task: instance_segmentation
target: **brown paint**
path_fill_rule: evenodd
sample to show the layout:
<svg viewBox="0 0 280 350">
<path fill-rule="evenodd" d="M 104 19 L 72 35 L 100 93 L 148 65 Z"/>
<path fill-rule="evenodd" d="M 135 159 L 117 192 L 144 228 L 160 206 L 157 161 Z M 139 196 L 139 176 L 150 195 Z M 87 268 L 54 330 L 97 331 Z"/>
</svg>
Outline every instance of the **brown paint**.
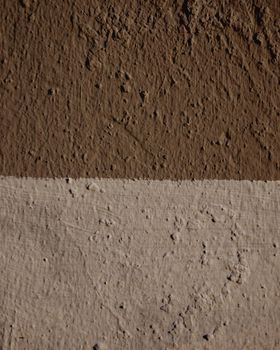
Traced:
<svg viewBox="0 0 280 350">
<path fill-rule="evenodd" d="M 278 0 L 218 1 L 170 1 L 96 1 L 83 0 L 71 1 L 1 0 L 1 86 L 0 173 L 6 175 L 46 177 L 61 176 L 84 177 L 162 178 L 178 179 L 193 178 L 280 179 L 279 80 L 279 28 L 280 8 Z"/>
</svg>

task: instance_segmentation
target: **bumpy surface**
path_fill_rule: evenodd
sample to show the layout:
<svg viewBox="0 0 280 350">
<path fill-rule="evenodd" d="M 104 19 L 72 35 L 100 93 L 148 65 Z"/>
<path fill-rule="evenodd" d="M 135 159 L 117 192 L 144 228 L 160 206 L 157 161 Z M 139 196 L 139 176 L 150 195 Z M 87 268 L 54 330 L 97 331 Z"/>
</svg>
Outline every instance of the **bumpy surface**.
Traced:
<svg viewBox="0 0 280 350">
<path fill-rule="evenodd" d="M 0 211 L 1 233 L 0 258 L 1 273 L 0 294 L 0 349 L 31 350 L 35 349 L 126 350 L 130 349 L 181 350 L 223 349 L 230 350 L 278 350 L 280 346 L 280 260 L 279 247 L 280 207 L 280 183 L 217 181 L 191 182 L 99 180 L 45 180 L 2 178 L 0 182 Z"/>
<path fill-rule="evenodd" d="M 0 171 L 1 175 L 40 176 L 168 178 L 172 179 L 201 178 L 280 179 L 279 78 L 279 28 L 280 8 L 278 0 L 253 0 L 241 1 L 171 0 L 107 1 L 1 0 L 1 21 L 0 84 L 1 94 Z"/>
</svg>

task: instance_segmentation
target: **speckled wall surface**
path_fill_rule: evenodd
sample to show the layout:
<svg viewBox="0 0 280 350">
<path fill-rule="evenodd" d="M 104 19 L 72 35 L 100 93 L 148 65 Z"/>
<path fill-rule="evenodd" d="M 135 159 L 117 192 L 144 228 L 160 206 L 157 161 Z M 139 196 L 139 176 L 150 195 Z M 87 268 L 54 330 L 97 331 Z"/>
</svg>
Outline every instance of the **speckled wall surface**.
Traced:
<svg viewBox="0 0 280 350">
<path fill-rule="evenodd" d="M 0 0 L 0 348 L 4 350 L 140 350 L 144 349 L 167 350 L 280 350 L 279 292 L 280 288 L 279 231 L 280 209 L 280 115 L 279 82 L 280 0 L 212 0 L 107 0 Z"/>
<path fill-rule="evenodd" d="M 0 182 L 0 216 L 1 228 L 0 341 L 3 349 L 143 349 L 170 350 L 230 349 L 235 350 L 280 349 L 280 303 L 280 257 L 279 253 L 280 201 L 280 182 L 218 181 L 187 182 L 108 180 L 45 180 L 2 178 Z"/>
<path fill-rule="evenodd" d="M 107 1 L 1 0 L 1 88 L 0 171 L 2 175 L 50 177 L 54 176 L 169 179 L 280 179 L 279 78 L 279 29 L 280 8 L 278 0 L 251 0 L 243 1 L 221 0 Z"/>
</svg>

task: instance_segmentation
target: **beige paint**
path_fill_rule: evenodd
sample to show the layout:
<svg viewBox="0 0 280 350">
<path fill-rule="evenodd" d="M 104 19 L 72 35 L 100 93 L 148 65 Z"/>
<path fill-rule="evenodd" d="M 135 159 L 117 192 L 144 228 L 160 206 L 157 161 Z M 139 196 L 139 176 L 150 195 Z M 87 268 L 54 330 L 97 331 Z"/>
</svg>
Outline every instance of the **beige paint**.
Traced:
<svg viewBox="0 0 280 350">
<path fill-rule="evenodd" d="M 191 182 L 107 180 L 84 179 L 80 180 L 44 180 L 8 178 L 0 178 L 0 308 L 0 346 L 2 350 L 31 349 L 190 349 L 280 349 L 280 257 L 279 253 L 280 213 L 280 182 L 214 181 Z"/>
</svg>

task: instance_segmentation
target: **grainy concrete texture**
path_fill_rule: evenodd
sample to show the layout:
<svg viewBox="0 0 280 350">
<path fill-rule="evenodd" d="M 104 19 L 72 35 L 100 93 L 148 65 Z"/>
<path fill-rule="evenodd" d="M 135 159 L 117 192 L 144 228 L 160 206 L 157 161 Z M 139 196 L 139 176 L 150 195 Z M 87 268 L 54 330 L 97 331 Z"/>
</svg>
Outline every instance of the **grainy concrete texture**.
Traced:
<svg viewBox="0 0 280 350">
<path fill-rule="evenodd" d="M 0 79 L 1 101 L 0 154 L 0 175 L 44 177 L 95 177 L 169 179 L 280 179 L 279 76 L 280 11 L 279 0 L 160 0 L 75 0 L 0 0 Z"/>
<path fill-rule="evenodd" d="M 280 254 L 279 250 L 280 210 L 280 182 L 218 181 L 186 181 L 180 182 L 160 181 L 98 180 L 51 180 L 4 178 L 0 179 L 0 211 L 1 233 L 0 258 L 1 281 L 0 286 L 0 346 L 2 350 L 65 349 L 98 349 L 123 350 L 127 349 L 190 350 L 210 349 L 241 350 L 278 350 L 280 346 Z"/>
<path fill-rule="evenodd" d="M 140 350 L 144 349 L 163 350 L 280 350 L 280 182 L 230 181 L 224 180 L 280 180 L 280 111 L 279 86 L 280 2 L 275 0 L 0 0 L 0 227 L 0 350 Z M 187 179 L 210 179 L 203 181 L 177 181 Z"/>
</svg>

